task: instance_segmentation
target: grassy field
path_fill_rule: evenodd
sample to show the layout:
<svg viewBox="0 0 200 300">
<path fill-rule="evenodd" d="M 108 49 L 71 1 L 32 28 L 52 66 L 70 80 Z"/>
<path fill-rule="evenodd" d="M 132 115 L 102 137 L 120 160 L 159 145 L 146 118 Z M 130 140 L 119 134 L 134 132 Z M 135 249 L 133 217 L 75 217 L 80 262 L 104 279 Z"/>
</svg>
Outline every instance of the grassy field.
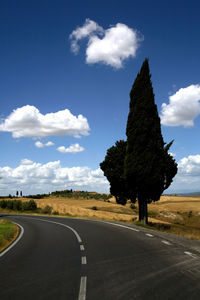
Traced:
<svg viewBox="0 0 200 300">
<path fill-rule="evenodd" d="M 195 239 L 200 239 L 200 196 L 196 197 L 170 196 L 162 196 L 160 201 L 148 205 L 150 226 L 152 229 L 156 229 Z M 116 204 L 114 197 L 108 201 L 92 199 L 78 199 L 58 197 L 50 197 L 42 199 L 35 199 L 37 206 L 43 209 L 47 206 L 52 207 L 52 213 L 68 216 L 86 218 L 90 218 L 103 220 L 120 221 L 137 224 L 138 210 L 137 202 L 133 208 L 129 202 L 124 206 Z M 18 198 L 26 202 L 29 199 L 23 198 Z"/>
<path fill-rule="evenodd" d="M 16 225 L 9 221 L 2 219 L 0 221 L 0 251 L 1 251 L 6 247 L 14 240 L 18 233 L 18 227 Z"/>
</svg>

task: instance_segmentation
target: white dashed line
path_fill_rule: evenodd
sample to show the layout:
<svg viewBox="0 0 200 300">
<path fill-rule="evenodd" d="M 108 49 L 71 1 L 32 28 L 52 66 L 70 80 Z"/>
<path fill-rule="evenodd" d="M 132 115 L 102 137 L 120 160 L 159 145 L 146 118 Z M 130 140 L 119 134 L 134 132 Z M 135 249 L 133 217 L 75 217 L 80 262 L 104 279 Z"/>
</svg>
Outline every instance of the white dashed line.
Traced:
<svg viewBox="0 0 200 300">
<path fill-rule="evenodd" d="M 85 256 L 81 258 L 81 263 L 83 264 L 87 264 L 87 261 Z"/>
<path fill-rule="evenodd" d="M 86 298 L 86 289 L 87 277 L 81 277 L 80 287 L 78 300 L 85 300 Z"/>
<path fill-rule="evenodd" d="M 24 230 L 22 226 L 17 223 L 13 222 L 15 224 L 21 229 L 20 233 L 16 240 L 8 247 L 2 252 L 0 253 L 0 257 L 1 257 L 5 254 L 13 247 L 17 244 L 22 237 L 24 233 Z"/>
<path fill-rule="evenodd" d="M 155 236 L 147 233 L 146 232 L 146 236 L 150 237 L 154 237 Z"/>
<path fill-rule="evenodd" d="M 161 242 L 167 245 L 172 245 L 170 242 L 163 240 Z"/>
<path fill-rule="evenodd" d="M 192 256 L 190 257 L 197 258 L 195 257 L 197 256 L 192 253 L 187 251 L 183 252 L 187 255 Z"/>
<path fill-rule="evenodd" d="M 82 251 L 86 250 L 85 249 L 83 245 L 80 245 L 80 250 Z"/>
</svg>

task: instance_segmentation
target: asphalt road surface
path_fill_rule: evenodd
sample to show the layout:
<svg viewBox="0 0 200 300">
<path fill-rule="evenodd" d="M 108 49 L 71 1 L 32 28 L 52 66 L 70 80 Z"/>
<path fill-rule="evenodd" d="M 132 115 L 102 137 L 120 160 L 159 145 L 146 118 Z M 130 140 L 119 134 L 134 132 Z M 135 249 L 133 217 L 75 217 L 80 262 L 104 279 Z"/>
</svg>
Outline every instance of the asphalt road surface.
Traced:
<svg viewBox="0 0 200 300">
<path fill-rule="evenodd" d="M 108 300 L 157 299 L 161 300 L 170 299 L 179 299 L 183 300 L 200 299 L 200 242 L 192 241 L 130 225 L 77 219 L 36 216 L 10 216 L 5 217 L 21 225 L 21 236 L 17 243 L 9 250 L 0 254 L 0 300 L 39 299 L 58 300 Z"/>
</svg>

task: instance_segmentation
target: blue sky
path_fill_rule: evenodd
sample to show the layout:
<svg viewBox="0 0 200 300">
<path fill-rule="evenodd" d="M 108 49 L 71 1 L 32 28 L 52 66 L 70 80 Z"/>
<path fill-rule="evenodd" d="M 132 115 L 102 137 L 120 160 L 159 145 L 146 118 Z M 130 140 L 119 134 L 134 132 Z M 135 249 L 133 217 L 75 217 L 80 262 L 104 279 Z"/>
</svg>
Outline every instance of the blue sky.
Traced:
<svg viewBox="0 0 200 300">
<path fill-rule="evenodd" d="M 0 137 L 1 141 L 0 156 L 0 195 L 13 194 L 18 190 L 22 190 L 24 194 L 46 192 L 68 188 L 104 192 L 109 192 L 109 185 L 99 168 L 99 163 L 104 159 L 107 149 L 120 139 L 126 139 L 125 131 L 129 107 L 129 93 L 135 78 L 145 58 L 149 59 L 156 104 L 161 117 L 163 138 L 167 142 L 175 140 L 171 150 L 179 166 L 179 171 L 168 192 L 184 192 L 200 190 L 200 75 L 200 37 L 199 1 L 133 1 L 59 1 L 33 1 L 9 0 L 0 2 L 0 100 Z"/>
</svg>

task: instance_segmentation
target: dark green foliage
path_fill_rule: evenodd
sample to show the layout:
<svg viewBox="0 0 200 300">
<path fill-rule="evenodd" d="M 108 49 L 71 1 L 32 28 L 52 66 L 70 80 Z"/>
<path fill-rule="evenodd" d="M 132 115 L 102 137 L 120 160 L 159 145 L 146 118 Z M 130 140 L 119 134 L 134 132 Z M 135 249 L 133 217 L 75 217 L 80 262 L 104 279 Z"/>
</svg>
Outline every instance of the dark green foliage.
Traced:
<svg viewBox="0 0 200 300">
<path fill-rule="evenodd" d="M 35 195 L 29 195 L 25 197 L 27 198 L 38 199 L 42 199 L 50 196 L 48 195 L 50 194 L 37 194 Z"/>
<path fill-rule="evenodd" d="M 33 200 L 28 201 L 30 202 L 23 202 L 20 200 L 1 200 L 0 203 L 0 208 L 5 209 L 17 211 L 33 211 L 37 210 L 37 205 L 35 201 Z"/>
<path fill-rule="evenodd" d="M 127 137 L 127 146 L 124 171 L 129 191 L 132 190 L 133 194 L 137 196 L 139 203 L 139 219 L 147 223 L 147 203 L 159 200 L 162 193 L 170 184 L 177 171 L 177 165 L 171 155 L 168 154 L 169 147 L 171 146 L 172 142 L 165 147 L 161 132 L 160 121 L 154 100 L 154 96 L 149 68 L 148 60 L 146 59 L 144 62 L 140 71 L 136 78 L 130 93 L 130 109 L 128 118 L 126 131 Z"/>
<path fill-rule="evenodd" d="M 127 144 L 124 140 L 120 140 L 115 143 L 115 145 L 108 149 L 104 160 L 101 164 L 100 162 L 100 167 L 104 173 L 104 176 L 106 176 L 110 184 L 110 192 L 116 199 L 116 203 L 125 205 L 129 196 L 124 175 L 124 160 L 126 152 L 126 148 Z"/>
<path fill-rule="evenodd" d="M 51 193 L 50 196 L 57 197 L 73 198 L 78 199 L 100 199 L 107 200 L 112 197 L 111 196 L 111 195 L 95 193 L 96 192 L 79 191 L 68 190 L 65 190 L 61 191 L 56 191 Z"/>
<path fill-rule="evenodd" d="M 44 207 L 41 211 L 41 213 L 46 214 L 51 214 L 52 213 L 52 209 L 54 209 L 50 206 L 48 205 Z"/>
<path fill-rule="evenodd" d="M 95 206 L 94 206 L 90 209 L 94 210 L 98 210 L 99 209 Z"/>
</svg>

